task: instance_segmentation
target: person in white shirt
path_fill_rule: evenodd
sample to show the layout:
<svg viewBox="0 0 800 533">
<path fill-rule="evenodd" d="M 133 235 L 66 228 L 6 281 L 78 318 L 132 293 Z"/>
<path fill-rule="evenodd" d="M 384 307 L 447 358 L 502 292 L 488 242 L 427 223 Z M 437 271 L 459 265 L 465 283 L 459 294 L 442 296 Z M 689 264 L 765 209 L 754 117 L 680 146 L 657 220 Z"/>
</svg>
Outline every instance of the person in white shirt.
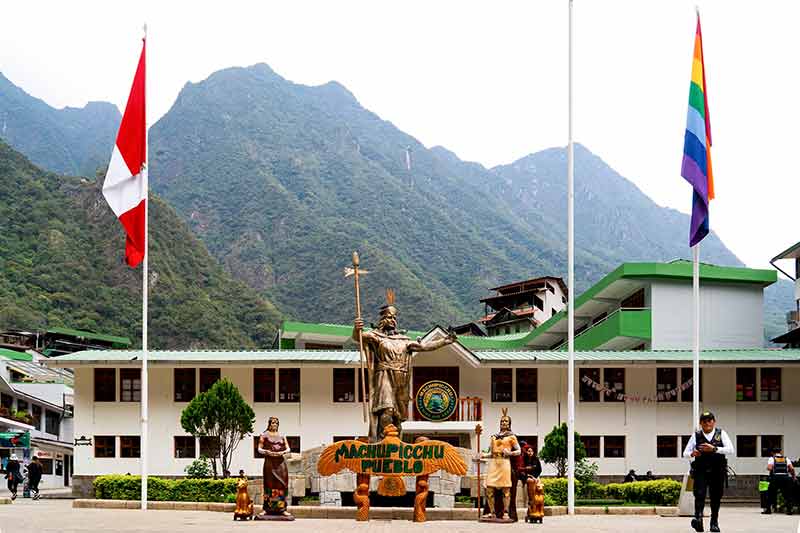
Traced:
<svg viewBox="0 0 800 533">
<path fill-rule="evenodd" d="M 703 532 L 703 514 L 707 491 L 709 494 L 711 511 L 710 532 L 719 532 L 719 512 L 727 471 L 727 456 L 733 456 L 735 452 L 732 442 L 725 431 L 716 427 L 715 415 L 709 411 L 704 411 L 700 417 L 701 430 L 695 432 L 691 437 L 684 451 L 683 457 L 692 459 L 691 468 L 694 485 L 693 493 L 695 498 L 695 516 L 690 523 L 697 532 Z"/>
</svg>

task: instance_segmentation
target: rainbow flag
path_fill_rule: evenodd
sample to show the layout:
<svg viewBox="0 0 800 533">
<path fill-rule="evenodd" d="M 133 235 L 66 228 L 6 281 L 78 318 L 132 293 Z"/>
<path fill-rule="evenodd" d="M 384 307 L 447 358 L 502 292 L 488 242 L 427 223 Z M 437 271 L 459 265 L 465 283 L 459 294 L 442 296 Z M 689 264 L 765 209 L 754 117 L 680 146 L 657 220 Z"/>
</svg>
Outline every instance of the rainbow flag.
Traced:
<svg viewBox="0 0 800 533">
<path fill-rule="evenodd" d="M 697 244 L 709 233 L 709 201 L 714 198 L 714 190 L 710 148 L 711 144 L 710 116 L 709 112 L 705 74 L 700 18 L 698 12 L 694 49 L 684 150 L 681 174 L 693 187 L 693 201 L 689 240 L 690 247 Z"/>
</svg>

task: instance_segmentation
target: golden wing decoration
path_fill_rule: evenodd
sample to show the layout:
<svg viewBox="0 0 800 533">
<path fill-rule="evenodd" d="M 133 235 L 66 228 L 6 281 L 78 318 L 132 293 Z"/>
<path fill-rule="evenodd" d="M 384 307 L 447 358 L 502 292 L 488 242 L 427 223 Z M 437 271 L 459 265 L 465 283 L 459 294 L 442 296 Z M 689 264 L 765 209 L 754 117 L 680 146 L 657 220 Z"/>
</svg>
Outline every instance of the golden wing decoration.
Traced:
<svg viewBox="0 0 800 533">
<path fill-rule="evenodd" d="M 317 467 L 319 474 L 326 476 L 332 475 L 339 472 L 344 469 L 348 469 L 356 473 L 360 472 L 361 459 L 356 458 L 349 459 L 341 455 L 337 461 L 337 452 L 343 445 L 349 448 L 353 446 L 357 447 L 365 445 L 365 443 L 357 440 L 346 440 L 337 442 L 333 445 L 326 447 L 320 456 Z"/>
<path fill-rule="evenodd" d="M 413 446 L 434 447 L 443 447 L 443 457 L 439 458 L 434 457 L 430 459 L 425 459 L 422 475 L 430 474 L 439 470 L 444 470 L 452 474 L 462 476 L 466 475 L 467 471 L 467 465 L 462 456 L 456 448 L 442 441 L 430 440 L 417 443 Z"/>
</svg>

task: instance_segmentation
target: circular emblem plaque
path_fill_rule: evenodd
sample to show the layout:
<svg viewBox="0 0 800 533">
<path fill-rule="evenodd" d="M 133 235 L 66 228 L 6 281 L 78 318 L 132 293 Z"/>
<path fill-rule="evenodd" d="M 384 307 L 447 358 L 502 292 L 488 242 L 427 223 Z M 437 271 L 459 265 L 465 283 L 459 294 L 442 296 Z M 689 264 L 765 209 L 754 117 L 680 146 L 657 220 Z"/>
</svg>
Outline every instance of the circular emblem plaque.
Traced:
<svg viewBox="0 0 800 533">
<path fill-rule="evenodd" d="M 457 404 L 457 395 L 455 389 L 449 384 L 443 381 L 437 380 L 432 380 L 422 385 L 419 390 L 415 399 L 417 408 L 420 414 L 426 419 L 432 421 L 442 421 L 448 419 L 455 411 Z"/>
</svg>

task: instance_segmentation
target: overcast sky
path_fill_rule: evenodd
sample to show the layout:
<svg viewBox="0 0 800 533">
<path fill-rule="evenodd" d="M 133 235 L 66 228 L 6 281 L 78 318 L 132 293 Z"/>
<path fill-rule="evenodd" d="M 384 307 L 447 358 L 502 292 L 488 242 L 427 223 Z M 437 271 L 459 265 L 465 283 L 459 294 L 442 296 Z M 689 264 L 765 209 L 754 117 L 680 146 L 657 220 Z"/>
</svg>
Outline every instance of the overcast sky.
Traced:
<svg viewBox="0 0 800 533">
<path fill-rule="evenodd" d="M 442 145 L 464 158 L 490 166 L 510 162 L 529 153 L 567 143 L 567 0 L 515 2 L 427 1 L 369 1 L 213 2 L 27 2 L 5 2 L 0 40 L 0 70 L 14 83 L 53 106 L 83 106 L 89 100 L 108 100 L 123 108 L 138 55 L 142 22 L 149 22 L 149 119 L 152 123 L 167 111 L 186 81 L 198 82 L 220 68 L 265 62 L 287 79 L 312 86 L 335 79 L 350 89 L 363 105 L 429 146 Z M 800 187 L 796 167 L 797 142 L 793 127 L 800 122 L 799 86 L 796 58 L 800 42 L 800 1 L 768 1 L 700 0 L 713 139 L 713 158 L 717 199 L 712 204 L 711 226 L 747 265 L 767 267 L 770 258 L 800 239 L 797 222 Z M 575 140 L 586 145 L 660 204 L 688 212 L 691 205 L 690 187 L 679 175 L 687 107 L 695 18 L 695 2 L 680 0 L 575 0 Z"/>
</svg>

